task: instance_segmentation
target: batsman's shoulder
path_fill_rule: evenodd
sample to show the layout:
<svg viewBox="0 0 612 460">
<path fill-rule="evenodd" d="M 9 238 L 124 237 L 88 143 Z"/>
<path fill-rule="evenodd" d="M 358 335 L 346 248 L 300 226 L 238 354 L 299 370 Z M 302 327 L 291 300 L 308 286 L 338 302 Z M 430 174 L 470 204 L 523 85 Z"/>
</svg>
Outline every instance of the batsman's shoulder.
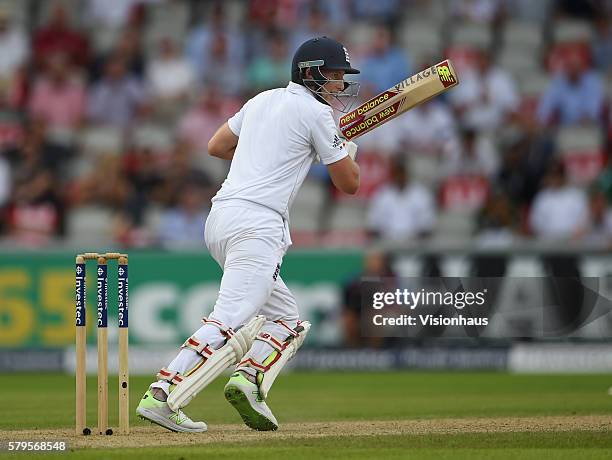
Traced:
<svg viewBox="0 0 612 460">
<path fill-rule="evenodd" d="M 325 106 L 319 103 L 313 98 L 307 99 L 309 98 L 299 97 L 295 99 L 294 108 L 296 113 L 300 114 L 300 118 L 308 124 L 312 123 L 315 120 L 320 118 L 324 116 L 325 110 Z"/>
</svg>

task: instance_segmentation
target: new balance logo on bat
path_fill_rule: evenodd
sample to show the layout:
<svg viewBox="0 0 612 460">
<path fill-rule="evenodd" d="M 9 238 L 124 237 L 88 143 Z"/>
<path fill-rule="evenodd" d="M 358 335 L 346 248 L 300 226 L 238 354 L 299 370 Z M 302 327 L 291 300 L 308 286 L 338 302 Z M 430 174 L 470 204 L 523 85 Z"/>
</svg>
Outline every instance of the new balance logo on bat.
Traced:
<svg viewBox="0 0 612 460">
<path fill-rule="evenodd" d="M 456 78 L 452 73 L 446 61 L 444 61 L 436 66 L 436 70 L 438 75 L 441 82 L 444 86 L 446 88 L 456 83 Z"/>
<path fill-rule="evenodd" d="M 372 98 L 341 118 L 339 124 L 341 135 L 348 139 L 360 136 L 380 125 L 397 116 L 457 85 L 459 81 L 450 60 L 447 59 L 417 73 Z"/>
</svg>

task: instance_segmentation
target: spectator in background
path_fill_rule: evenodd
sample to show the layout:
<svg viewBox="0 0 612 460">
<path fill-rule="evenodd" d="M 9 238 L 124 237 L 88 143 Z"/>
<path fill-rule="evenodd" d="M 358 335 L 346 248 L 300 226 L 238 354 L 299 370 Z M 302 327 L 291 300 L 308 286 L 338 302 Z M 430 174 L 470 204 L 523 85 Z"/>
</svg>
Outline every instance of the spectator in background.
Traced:
<svg viewBox="0 0 612 460">
<path fill-rule="evenodd" d="M 608 202 L 612 204 L 612 155 L 608 155 L 607 160 L 607 165 L 601 172 L 599 176 L 596 181 L 596 184 L 599 189 L 605 195 Z"/>
<path fill-rule="evenodd" d="M 481 248 L 496 249 L 510 248 L 515 240 L 514 224 L 516 217 L 513 207 L 508 196 L 502 192 L 495 190 L 489 195 L 476 221 L 478 229 L 475 238 L 476 245 Z M 507 259 L 506 255 L 488 254 L 478 254 L 473 257 L 472 276 L 503 277 L 506 271 Z"/>
<path fill-rule="evenodd" d="M 504 15 L 509 16 L 514 20 L 521 21 L 545 24 L 550 18 L 550 5 L 553 0 L 546 0 L 535 2 L 532 0 L 505 0 L 502 9 Z"/>
<path fill-rule="evenodd" d="M 554 162 L 544 180 L 544 186 L 534 199 L 529 218 L 530 227 L 535 236 L 545 239 L 554 240 L 577 240 L 583 237 L 589 226 L 589 207 L 586 193 L 581 189 L 568 184 L 565 169 L 562 163 Z"/>
<path fill-rule="evenodd" d="M 514 240 L 514 224 L 516 221 L 516 215 L 511 202 L 508 196 L 499 190 L 494 190 L 488 197 L 483 207 L 478 216 L 477 221 L 478 232 L 475 239 L 480 247 L 510 247 Z"/>
<path fill-rule="evenodd" d="M 584 241 L 590 244 L 608 248 L 612 247 L 612 209 L 604 193 L 600 190 L 596 188 L 592 190 L 590 197 L 590 211 L 591 219 L 588 232 Z"/>
<path fill-rule="evenodd" d="M 159 222 L 157 239 L 163 247 L 170 248 L 189 247 L 193 248 L 202 247 L 202 243 L 204 234 L 204 226 L 208 213 L 204 191 L 200 188 L 198 184 L 187 182 L 180 190 L 177 202 L 162 214 Z"/>
<path fill-rule="evenodd" d="M 73 195 L 73 205 L 79 205 L 94 204 L 108 207 L 112 209 L 120 210 L 124 210 L 127 206 L 133 184 L 127 180 L 123 170 L 121 158 L 117 154 L 109 153 L 97 157 L 93 166 L 89 174 L 79 177 L 78 181 L 74 184 L 75 192 Z"/>
<path fill-rule="evenodd" d="M 45 140 L 46 128 L 43 122 L 33 122 L 28 130 L 22 146 L 14 150 L 5 152 L 12 163 L 12 175 L 13 191 L 8 209 L 7 220 L 10 235 L 17 243 L 29 246 L 36 246 L 47 244 L 53 237 L 63 234 L 64 226 L 64 200 L 60 173 L 70 152 L 50 144 Z"/>
<path fill-rule="evenodd" d="M 450 3 L 451 14 L 457 18 L 467 22 L 487 24 L 496 23 L 501 17 L 503 13 L 503 8 L 504 4 L 507 0 L 502 1 L 498 0 L 452 0 Z"/>
<path fill-rule="evenodd" d="M 214 4 L 211 14 L 206 16 L 204 21 L 190 32 L 186 40 L 186 55 L 196 73 L 199 80 L 209 80 L 216 81 L 221 74 L 228 82 L 230 92 L 234 94 L 241 89 L 240 85 L 242 80 L 245 61 L 245 46 L 244 39 L 245 35 L 242 30 L 238 30 L 226 22 L 222 2 Z"/>
<path fill-rule="evenodd" d="M 33 45 L 36 68 L 42 68 L 48 56 L 61 52 L 67 55 L 72 63 L 81 67 L 86 67 L 89 60 L 89 49 L 88 40 L 86 36 L 70 26 L 65 7 L 59 2 L 53 5 L 48 23 L 37 31 L 34 36 Z"/>
<path fill-rule="evenodd" d="M 73 130 L 78 127 L 83 116 L 86 97 L 84 86 L 78 77 L 73 72 L 67 56 L 61 52 L 48 56 L 44 73 L 35 81 L 29 105 L 31 116 L 43 120 L 51 130 L 60 129 L 66 129 Z"/>
<path fill-rule="evenodd" d="M 74 152 L 70 148 L 51 142 L 49 139 L 47 127 L 46 123 L 41 119 L 34 119 L 25 128 L 24 137 L 14 146 L 7 148 L 6 152 L 6 156 L 12 164 L 14 175 L 17 180 L 22 177 L 26 177 L 32 175 L 34 170 L 38 170 L 43 169 L 52 171 L 58 180 L 61 178 L 61 172 L 65 167 L 68 160 L 72 157 Z"/>
<path fill-rule="evenodd" d="M 343 287 L 342 319 L 344 338 L 344 345 L 351 347 L 358 347 L 362 346 L 379 347 L 385 342 L 393 341 L 393 339 L 384 339 L 380 337 L 371 337 L 363 336 L 360 324 L 363 288 L 362 277 L 366 277 L 375 280 L 380 280 L 380 284 L 376 284 L 391 293 L 398 287 L 397 276 L 393 270 L 391 257 L 388 253 L 384 253 L 377 251 L 368 251 L 364 258 L 363 271 L 353 278 L 348 281 Z"/>
<path fill-rule="evenodd" d="M 9 215 L 9 222 L 10 236 L 20 244 L 28 246 L 40 246 L 48 243 L 52 237 L 58 236 L 61 232 L 64 209 L 63 202 L 61 197 L 59 184 L 55 179 L 53 173 L 47 169 L 33 169 L 30 174 L 23 176 L 16 182 L 13 196 L 14 202 Z"/>
<path fill-rule="evenodd" d="M 248 78 L 251 89 L 256 92 L 260 92 L 266 89 L 275 88 L 287 85 L 287 69 L 291 65 L 287 51 L 287 39 L 283 34 L 277 31 L 273 31 L 268 35 L 267 40 L 266 52 L 255 58 L 251 63 L 247 71 Z"/>
<path fill-rule="evenodd" d="M 612 25 L 608 16 L 604 14 L 605 15 L 598 16 L 595 21 L 596 34 L 592 42 L 592 51 L 595 67 L 600 71 L 606 73 L 612 72 Z"/>
<path fill-rule="evenodd" d="M 212 38 L 210 44 L 209 57 L 207 60 L 207 65 L 200 74 L 200 78 L 205 81 L 217 81 L 220 75 L 223 75 L 223 84 L 220 88 L 226 96 L 239 96 L 244 88 L 243 66 L 235 67 L 231 60 L 227 50 L 227 40 L 224 34 L 220 33 L 216 33 Z"/>
<path fill-rule="evenodd" d="M 156 99 L 159 104 L 178 102 L 186 100 L 195 82 L 195 74 L 191 65 L 187 59 L 179 53 L 176 45 L 170 38 L 165 38 L 160 41 L 157 56 L 150 61 L 147 70 L 147 78 L 152 97 Z"/>
<path fill-rule="evenodd" d="M 377 94 L 387 89 L 405 78 L 412 73 L 412 65 L 405 52 L 394 43 L 392 34 L 388 27 L 379 24 L 375 31 L 372 47 L 361 65 L 362 70 L 361 75 L 362 88 L 366 93 L 365 98 L 368 93 Z"/>
<path fill-rule="evenodd" d="M 5 93 L 0 92 L 0 117 L 3 121 L 0 125 L 0 130 L 6 133 L 13 131 L 13 136 L 6 136 L 6 138 L 0 139 L 0 236 L 6 232 L 8 221 L 8 205 L 13 189 L 13 173 L 11 163 L 9 159 L 8 154 L 14 143 L 20 141 L 21 127 L 21 119 L 15 116 L 15 111 L 10 110 L 7 106 Z"/>
<path fill-rule="evenodd" d="M 461 73 L 461 84 L 449 93 L 449 98 L 454 108 L 460 116 L 463 123 L 471 125 L 479 131 L 488 130 L 495 130 L 503 126 L 508 119 L 517 111 L 520 100 L 514 80 L 508 72 L 494 65 L 489 52 L 482 50 L 478 56 L 475 68 Z"/>
<path fill-rule="evenodd" d="M 594 1 L 590 0 L 555 0 L 553 3 L 553 8 L 551 12 L 558 16 L 565 17 L 586 19 L 590 21 L 594 20 L 598 15 L 603 13 L 602 8 L 605 2 Z"/>
<path fill-rule="evenodd" d="M 238 110 L 230 99 L 222 97 L 221 92 L 214 86 L 209 86 L 201 92 L 195 105 L 179 120 L 177 134 L 179 141 L 185 144 L 190 152 L 197 160 L 201 167 L 209 173 L 215 182 L 219 183 L 223 181 L 227 174 L 228 165 L 208 155 L 208 143 L 218 127 L 222 124 L 234 113 Z"/>
<path fill-rule="evenodd" d="M 98 81 L 103 75 L 105 64 L 113 57 L 123 60 L 126 64 L 127 72 L 137 78 L 143 79 L 145 70 L 145 61 L 141 49 L 141 33 L 139 28 L 127 28 L 121 32 L 117 41 L 110 52 L 96 57 L 90 66 L 89 72 L 91 81 Z"/>
<path fill-rule="evenodd" d="M 475 129 L 471 127 L 463 127 L 461 131 L 460 142 L 447 149 L 445 154 L 444 163 L 442 167 L 443 175 L 448 176 L 474 176 L 491 177 L 497 172 L 498 166 L 498 154 L 490 138 L 486 136 L 479 136 Z"/>
<path fill-rule="evenodd" d="M 296 29 L 291 32 L 290 39 L 290 54 L 293 55 L 293 54 L 301 44 L 308 40 L 319 36 L 330 35 L 330 26 L 328 22 L 328 17 L 319 6 L 321 5 L 308 5 L 307 21 L 299 22 Z"/>
<path fill-rule="evenodd" d="M 571 53 L 566 56 L 564 63 L 565 71 L 554 77 L 541 100 L 537 110 L 537 118 L 540 124 L 545 125 L 557 124 L 568 125 L 582 123 L 597 123 L 602 118 L 602 110 L 605 96 L 603 83 L 601 77 L 593 71 L 588 69 L 582 57 L 576 53 Z"/>
<path fill-rule="evenodd" d="M 401 123 L 401 130 L 402 134 L 401 139 L 402 143 L 410 153 L 415 153 L 437 155 L 441 155 L 447 148 L 458 143 L 456 123 L 449 108 L 438 100 L 432 100 L 413 109 L 407 112 L 399 119 L 393 123 Z"/>
<path fill-rule="evenodd" d="M 0 152 L 0 222 L 2 219 L 2 211 L 4 207 L 7 203 L 11 194 L 12 178 L 10 161 L 5 157 L 4 153 Z M 2 226 L 0 223 L 0 234 Z"/>
<path fill-rule="evenodd" d="M 318 8 L 328 24 L 326 28 L 328 34 L 331 34 L 330 29 L 334 32 L 338 31 L 339 28 L 346 26 L 350 26 L 350 24 L 353 19 L 353 11 L 351 11 L 353 0 L 339 0 L 331 2 L 322 0 L 316 0 L 310 4 L 305 4 L 301 5 L 301 8 L 307 7 L 311 10 L 314 8 Z M 297 17 L 299 20 L 306 15 L 303 14 Z M 300 12 L 298 9 L 298 15 Z"/>
<path fill-rule="evenodd" d="M 204 201 L 209 202 L 216 190 L 208 174 L 193 163 L 190 153 L 183 145 L 179 144 L 173 153 L 170 165 L 163 170 L 163 182 L 157 191 L 159 200 L 157 200 L 167 206 L 172 205 L 177 202 L 185 183 L 189 183 L 200 188 Z"/>
<path fill-rule="evenodd" d="M 525 132 L 507 141 L 505 146 L 500 169 L 495 181 L 503 192 L 508 195 L 514 204 L 520 207 L 528 206 L 532 201 L 535 195 L 540 189 L 543 178 L 546 174 L 555 153 L 554 145 L 549 136 L 541 133 L 536 124 L 532 123 L 526 127 Z"/>
<path fill-rule="evenodd" d="M 155 3 L 161 0 L 114 0 L 110 8 L 108 0 L 87 0 L 85 8 L 85 17 L 88 23 L 94 27 L 107 27 L 113 29 L 119 29 L 125 26 L 134 12 L 135 7 L 143 3 Z"/>
<path fill-rule="evenodd" d="M 131 123 L 140 111 L 144 109 L 147 101 L 145 89 L 139 80 L 127 73 L 126 64 L 122 59 L 114 57 L 106 63 L 103 77 L 99 82 L 95 83 L 90 91 L 87 111 L 90 120 L 100 123 L 125 127 Z"/>
<path fill-rule="evenodd" d="M 427 235 L 433 231 L 436 220 L 436 207 L 434 198 L 428 188 L 420 184 L 411 182 L 408 169 L 402 156 L 398 155 L 393 158 L 390 164 L 390 180 L 388 184 L 382 186 L 374 195 L 370 203 L 368 214 L 368 226 L 369 234 L 373 237 L 388 240 L 401 240 L 419 238 Z"/>
<path fill-rule="evenodd" d="M 401 0 L 378 0 L 374 1 L 368 0 L 353 0 L 352 2 L 353 12 L 356 18 L 369 21 L 374 20 L 390 24 L 398 20 L 398 13 L 402 8 L 402 4 Z"/>
<path fill-rule="evenodd" d="M 8 12 L 4 7 L 0 7 L 0 48 L 2 51 L 0 54 L 0 82 L 4 85 L 9 84 L 14 78 L 17 72 L 25 65 L 30 53 L 29 47 L 28 38 L 24 30 L 16 24 L 11 22 L 10 16 Z"/>
<path fill-rule="evenodd" d="M 217 89 L 213 87 L 209 87 L 201 92 L 196 105 L 187 112 L 178 123 L 178 133 L 179 139 L 188 143 L 191 148 L 200 153 L 207 153 L 208 149 L 208 143 L 218 126 L 224 122 L 227 118 L 223 108 L 223 102 Z"/>
<path fill-rule="evenodd" d="M 19 105 L 14 98 L 15 94 L 10 88 L 0 86 L 0 152 L 6 149 L 12 148 L 22 141 L 24 130 L 24 122 L 28 115 L 26 111 L 19 108 Z"/>
<path fill-rule="evenodd" d="M 530 189 L 530 179 L 526 171 L 526 154 L 523 148 L 523 144 L 518 141 L 514 141 L 506 150 L 503 155 L 499 172 L 494 181 L 499 187 L 510 199 L 516 206 L 526 206 L 532 201 L 533 195 Z"/>
</svg>

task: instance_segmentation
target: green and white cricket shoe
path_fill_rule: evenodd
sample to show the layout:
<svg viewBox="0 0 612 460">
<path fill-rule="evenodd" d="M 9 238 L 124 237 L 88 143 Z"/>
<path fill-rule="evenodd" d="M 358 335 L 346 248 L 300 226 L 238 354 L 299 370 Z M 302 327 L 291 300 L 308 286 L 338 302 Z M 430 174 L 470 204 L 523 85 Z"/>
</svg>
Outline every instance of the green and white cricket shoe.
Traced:
<svg viewBox="0 0 612 460">
<path fill-rule="evenodd" d="M 166 402 L 155 399 L 149 389 L 144 395 L 139 404 L 136 411 L 140 418 L 147 420 L 171 431 L 178 432 L 203 432 L 207 431 L 207 425 L 203 422 L 193 422 L 182 410 L 172 411 Z"/>
<path fill-rule="evenodd" d="M 225 398 L 237 411 L 247 426 L 255 430 L 262 431 L 273 431 L 278 429 L 278 423 L 265 401 L 261 398 L 258 386 L 246 378 L 242 372 L 235 372 L 230 378 L 224 389 Z"/>
</svg>

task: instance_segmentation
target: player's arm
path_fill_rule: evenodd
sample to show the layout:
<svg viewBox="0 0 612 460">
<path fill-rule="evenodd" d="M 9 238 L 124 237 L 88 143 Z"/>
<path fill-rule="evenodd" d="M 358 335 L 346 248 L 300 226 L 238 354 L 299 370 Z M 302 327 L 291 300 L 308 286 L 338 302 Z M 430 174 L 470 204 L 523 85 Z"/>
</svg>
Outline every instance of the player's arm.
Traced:
<svg viewBox="0 0 612 460">
<path fill-rule="evenodd" d="M 328 172 L 335 187 L 341 191 L 348 194 L 355 194 L 359 188 L 360 178 L 360 172 L 359 167 L 354 160 L 357 149 L 357 145 L 351 142 L 342 142 L 333 118 L 331 109 L 326 108 L 320 110 L 314 114 L 311 129 L 311 133 L 312 145 L 317 155 L 322 163 L 327 166 Z"/>
<path fill-rule="evenodd" d="M 327 165 L 328 172 L 335 187 L 347 194 L 354 194 L 358 191 L 360 183 L 360 169 L 358 164 L 348 155 L 338 161 Z"/>
<path fill-rule="evenodd" d="M 238 141 L 238 136 L 235 135 L 230 128 L 227 122 L 219 128 L 210 140 L 208 144 L 208 153 L 212 156 L 228 160 L 232 160 Z"/>
</svg>

